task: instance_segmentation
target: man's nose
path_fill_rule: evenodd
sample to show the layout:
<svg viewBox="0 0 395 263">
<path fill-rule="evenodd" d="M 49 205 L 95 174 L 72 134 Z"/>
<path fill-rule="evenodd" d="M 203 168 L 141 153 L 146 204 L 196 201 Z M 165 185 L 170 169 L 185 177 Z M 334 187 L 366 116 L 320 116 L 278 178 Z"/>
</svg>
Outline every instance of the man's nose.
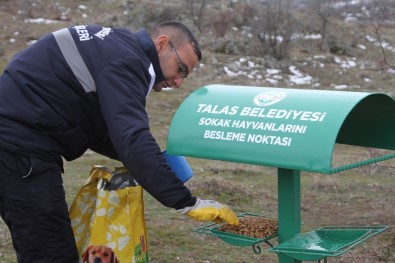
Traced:
<svg viewBox="0 0 395 263">
<path fill-rule="evenodd" d="M 179 88 L 184 80 L 183 78 L 179 77 L 177 77 L 174 81 L 176 89 L 177 88 Z"/>
</svg>

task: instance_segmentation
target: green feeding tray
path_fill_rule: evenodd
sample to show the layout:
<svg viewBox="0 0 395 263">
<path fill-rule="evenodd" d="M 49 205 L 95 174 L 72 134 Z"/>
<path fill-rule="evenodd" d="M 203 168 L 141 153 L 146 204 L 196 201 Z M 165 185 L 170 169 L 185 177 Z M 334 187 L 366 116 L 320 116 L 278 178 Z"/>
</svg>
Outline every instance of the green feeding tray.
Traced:
<svg viewBox="0 0 395 263">
<path fill-rule="evenodd" d="M 192 230 L 195 232 L 203 234 L 206 234 L 218 237 L 218 238 L 227 243 L 236 246 L 252 246 L 255 253 L 259 254 L 261 251 L 260 247 L 256 245 L 263 242 L 268 244 L 269 246 L 273 247 L 269 240 L 279 235 L 277 232 L 272 235 L 262 238 L 256 238 L 248 236 L 231 233 L 219 230 L 219 228 L 224 224 L 218 224 L 214 223 Z M 243 213 L 238 215 L 239 219 L 246 216 L 252 216 L 265 218 L 269 218 L 262 215 L 247 213 Z"/>
<path fill-rule="evenodd" d="M 283 253 L 290 257 L 299 260 L 305 260 L 309 261 L 318 260 L 328 257 L 338 256 L 346 252 L 353 247 L 371 237 L 384 231 L 389 226 L 369 226 L 365 227 L 325 227 L 309 232 L 303 234 L 299 234 L 295 237 L 270 249 L 269 251 L 277 253 Z"/>
</svg>

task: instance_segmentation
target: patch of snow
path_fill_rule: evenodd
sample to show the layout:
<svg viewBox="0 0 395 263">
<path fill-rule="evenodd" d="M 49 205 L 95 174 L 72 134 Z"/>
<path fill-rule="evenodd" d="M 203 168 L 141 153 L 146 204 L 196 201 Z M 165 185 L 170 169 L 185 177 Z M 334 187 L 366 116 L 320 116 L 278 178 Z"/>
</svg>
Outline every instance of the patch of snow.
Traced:
<svg viewBox="0 0 395 263">
<path fill-rule="evenodd" d="M 264 80 L 269 83 L 275 85 L 279 83 L 279 80 L 283 79 L 283 78 L 281 74 L 282 73 L 281 70 L 277 69 L 266 69 L 266 74 Z"/>
<path fill-rule="evenodd" d="M 163 86 L 162 91 L 171 91 L 175 89 L 172 87 L 164 87 Z"/>
<path fill-rule="evenodd" d="M 357 47 L 363 50 L 366 50 L 367 49 L 366 46 L 365 46 L 361 44 L 356 45 L 359 46 Z"/>
<path fill-rule="evenodd" d="M 28 47 L 29 46 L 35 43 L 37 40 L 31 40 L 27 42 Z"/>
<path fill-rule="evenodd" d="M 365 39 L 369 41 L 370 42 L 375 42 L 376 40 L 377 39 L 369 35 L 367 35 L 366 37 L 365 35 Z"/>
<path fill-rule="evenodd" d="M 389 68 L 387 71 L 387 73 L 391 74 L 395 74 L 395 69 Z"/>
<path fill-rule="evenodd" d="M 384 48 L 393 52 L 395 52 L 395 47 L 391 46 L 391 44 L 383 40 L 381 42 L 381 46 Z M 377 39 L 376 37 L 368 35 L 367 36 L 366 34 L 365 39 L 370 42 L 375 42 L 374 45 L 376 46 L 380 46 L 380 44 Z"/>
<path fill-rule="evenodd" d="M 247 36 L 248 38 L 252 38 L 253 36 L 252 32 L 251 34 L 252 29 L 251 27 L 243 26 L 242 29 L 241 33 L 243 36 Z"/>
<path fill-rule="evenodd" d="M 395 48 L 392 46 L 387 42 L 383 41 L 382 43 L 382 47 L 389 50 L 393 52 L 395 52 Z M 377 44 L 378 46 L 378 43 Z"/>
<path fill-rule="evenodd" d="M 37 18 L 35 19 L 25 19 L 24 22 L 26 23 L 43 24 L 52 24 L 60 22 L 58 20 L 54 20 L 42 18 Z"/>
<path fill-rule="evenodd" d="M 357 0 L 353 0 L 351 1 L 347 1 L 335 3 L 333 6 L 335 8 L 341 8 L 347 6 L 354 5 L 358 5 L 362 3 L 365 3 L 365 1 Z"/>
<path fill-rule="evenodd" d="M 226 74 L 230 77 L 237 77 L 238 75 L 237 73 L 230 70 L 229 69 L 227 66 L 224 66 L 224 70 Z"/>
<path fill-rule="evenodd" d="M 358 20 L 357 18 L 352 15 L 354 14 L 347 14 L 344 20 L 346 22 L 357 22 Z"/>
<path fill-rule="evenodd" d="M 281 73 L 281 70 L 277 69 L 268 69 L 266 70 L 267 74 L 268 74 L 272 75 Z"/>
<path fill-rule="evenodd" d="M 346 69 L 351 68 L 356 66 L 355 58 L 343 60 L 340 58 L 336 56 L 334 59 L 335 62 L 341 65 L 340 66 L 340 67 Z"/>
<path fill-rule="evenodd" d="M 341 90 L 346 89 L 358 89 L 361 87 L 358 85 L 348 85 L 344 84 L 340 85 L 331 84 L 331 86 L 335 89 Z"/>
<path fill-rule="evenodd" d="M 348 87 L 348 85 L 333 85 L 334 88 L 340 90 L 349 88 Z"/>
<path fill-rule="evenodd" d="M 321 34 L 309 34 L 311 35 L 306 35 L 305 34 L 304 39 L 315 39 L 313 40 L 317 39 L 321 39 L 322 38 Z"/>
<path fill-rule="evenodd" d="M 291 39 L 295 40 L 299 39 L 303 39 L 307 40 L 311 39 L 313 40 L 320 39 L 322 38 L 321 34 L 308 34 L 294 33 L 291 38 Z"/>
<path fill-rule="evenodd" d="M 278 84 L 278 81 L 274 79 L 269 78 L 265 78 L 266 81 L 270 83 L 276 85 L 274 84 Z"/>
<path fill-rule="evenodd" d="M 254 68 L 255 66 L 255 62 L 250 61 L 246 62 L 248 63 L 248 67 Z"/>
<path fill-rule="evenodd" d="M 312 77 L 308 75 L 304 75 L 294 66 L 290 66 L 289 68 L 290 72 L 294 75 L 290 75 L 289 77 L 289 81 L 298 85 L 307 84 L 311 84 L 313 80 L 313 78 Z"/>
<path fill-rule="evenodd" d="M 241 57 L 223 67 L 223 69 L 228 77 L 232 77 L 233 78 L 241 76 L 243 76 L 253 80 L 257 80 L 258 81 L 263 79 L 264 77 L 262 74 L 262 70 L 263 66 L 256 62 L 250 60 L 249 58 Z"/>
<path fill-rule="evenodd" d="M 282 43 L 284 39 L 283 36 L 274 36 L 269 34 L 259 33 L 260 36 L 263 40 L 263 38 L 267 40 L 272 40 L 277 39 L 275 40 L 279 43 Z"/>
<path fill-rule="evenodd" d="M 255 75 L 256 79 L 261 80 L 263 79 L 263 76 L 261 74 L 257 74 Z"/>
</svg>

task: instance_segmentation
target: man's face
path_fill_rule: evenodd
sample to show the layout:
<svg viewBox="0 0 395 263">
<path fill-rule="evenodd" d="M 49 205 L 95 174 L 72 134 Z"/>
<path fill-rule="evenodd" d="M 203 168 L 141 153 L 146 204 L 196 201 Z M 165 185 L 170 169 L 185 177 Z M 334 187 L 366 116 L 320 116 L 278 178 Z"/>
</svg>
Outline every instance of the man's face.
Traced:
<svg viewBox="0 0 395 263">
<path fill-rule="evenodd" d="M 198 60 L 196 55 L 191 44 L 187 43 L 179 47 L 174 46 L 171 41 L 167 41 L 163 48 L 158 51 L 158 54 L 162 71 L 165 78 L 165 80 L 154 85 L 153 89 L 159 93 L 162 89 L 162 88 L 169 87 L 179 88 L 184 80 L 192 71 L 194 67 L 198 64 Z"/>
</svg>

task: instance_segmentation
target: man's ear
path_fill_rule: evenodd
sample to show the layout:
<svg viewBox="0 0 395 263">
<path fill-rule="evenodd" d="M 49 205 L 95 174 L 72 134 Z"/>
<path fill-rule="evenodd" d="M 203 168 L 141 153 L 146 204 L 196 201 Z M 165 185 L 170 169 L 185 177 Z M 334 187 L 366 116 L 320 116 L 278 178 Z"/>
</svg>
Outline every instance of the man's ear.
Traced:
<svg viewBox="0 0 395 263">
<path fill-rule="evenodd" d="M 169 37 L 166 35 L 161 35 L 157 37 L 154 41 L 157 51 L 158 52 L 163 51 L 168 44 L 169 42 Z"/>
</svg>

